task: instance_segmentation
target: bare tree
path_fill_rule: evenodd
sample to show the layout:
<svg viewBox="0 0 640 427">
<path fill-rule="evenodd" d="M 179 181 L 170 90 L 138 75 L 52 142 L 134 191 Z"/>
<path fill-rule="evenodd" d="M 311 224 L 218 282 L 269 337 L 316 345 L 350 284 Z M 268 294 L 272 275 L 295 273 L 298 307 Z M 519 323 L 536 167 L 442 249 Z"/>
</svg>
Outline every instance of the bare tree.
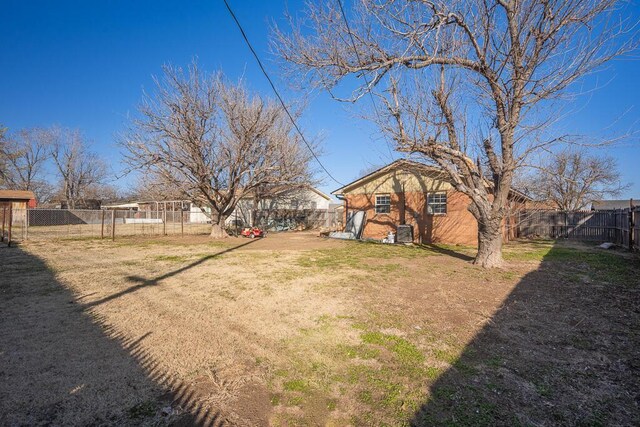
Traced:
<svg viewBox="0 0 640 427">
<path fill-rule="evenodd" d="M 7 160 L 3 154 L 0 154 L 0 185 L 5 186 L 8 179 L 9 169 Z M 0 153 L 4 153 L 8 144 L 8 142 L 5 136 L 7 131 L 7 128 L 0 124 Z"/>
<path fill-rule="evenodd" d="M 378 95 L 386 107 L 384 116 L 376 118 L 383 131 L 396 141 L 397 150 L 421 154 L 444 169 L 455 187 L 471 199 L 470 210 L 478 222 L 478 251 L 475 262 L 486 267 L 500 266 L 502 259 L 502 224 L 507 212 L 508 198 L 515 172 L 528 155 L 563 138 L 540 139 L 543 129 L 558 116 L 551 102 L 560 98 L 571 84 L 613 58 L 634 48 L 635 40 L 627 31 L 631 24 L 619 10 L 622 2 L 617 0 L 468 0 L 436 1 L 398 0 L 392 1 L 360 0 L 350 15 L 349 25 L 342 14 L 340 2 L 332 0 L 320 5 L 309 2 L 307 13 L 302 19 L 292 22 L 292 30 L 274 30 L 273 47 L 295 72 L 308 77 L 312 84 L 329 89 L 335 98 L 356 101 L 370 91 Z M 354 82 L 359 83 L 352 94 L 341 98 L 334 92 Z"/>
<path fill-rule="evenodd" d="M 558 209 L 566 211 L 581 210 L 586 208 L 591 202 L 605 197 L 618 195 L 629 186 L 621 183 L 621 176 L 617 169 L 616 161 L 609 156 L 590 155 L 584 151 L 574 150 L 569 150 L 550 157 L 546 163 L 541 166 L 532 183 L 530 190 L 538 199 L 551 202 L 556 205 Z"/>
<path fill-rule="evenodd" d="M 167 200 L 179 200 L 185 197 L 180 190 L 180 189 L 164 181 L 161 176 L 157 176 L 151 171 L 147 171 L 146 173 L 139 175 L 131 188 L 127 197 L 132 200 L 146 201 Z"/>
<path fill-rule="evenodd" d="M 54 135 L 51 129 L 34 128 L 30 129 L 24 129 L 9 135 L 0 147 L 0 156 L 5 167 L 3 175 L 4 185 L 11 189 L 33 191 L 38 201 L 46 201 L 51 194 L 53 188 L 47 181 L 45 168 L 47 161 L 51 158 L 50 149 L 54 140 Z"/>
<path fill-rule="evenodd" d="M 62 196 L 70 209 L 74 209 L 78 202 L 92 197 L 88 193 L 94 190 L 103 183 L 107 173 L 106 164 L 94 153 L 89 151 L 88 144 L 78 130 L 60 129 L 56 127 L 54 141 L 51 147 L 51 154 L 59 175 Z"/>
<path fill-rule="evenodd" d="M 227 237 L 224 228 L 226 219 L 232 213 L 240 199 L 253 194 L 259 189 L 263 190 L 283 185 L 298 186 L 310 180 L 309 155 L 300 142 L 283 110 L 275 104 L 250 94 L 242 84 L 234 85 L 226 83 L 220 74 L 202 75 L 194 62 L 186 74 L 182 69 L 169 66 L 164 67 L 164 77 L 156 80 L 156 93 L 152 96 L 146 94 L 140 108 L 141 118 L 133 122 L 130 130 L 121 141 L 127 160 L 132 167 L 140 169 L 168 188 L 175 190 L 206 212 L 208 207 L 211 211 L 212 237 Z"/>
</svg>

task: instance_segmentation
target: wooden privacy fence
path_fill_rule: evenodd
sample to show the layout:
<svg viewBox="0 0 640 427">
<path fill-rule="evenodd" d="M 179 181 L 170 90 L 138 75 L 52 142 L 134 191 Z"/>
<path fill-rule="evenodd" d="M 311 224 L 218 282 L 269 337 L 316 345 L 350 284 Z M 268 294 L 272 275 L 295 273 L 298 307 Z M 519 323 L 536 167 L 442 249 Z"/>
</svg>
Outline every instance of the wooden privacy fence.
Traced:
<svg viewBox="0 0 640 427">
<path fill-rule="evenodd" d="M 561 238 L 590 241 L 605 242 L 611 242 L 635 250 L 640 250 L 640 206 L 628 209 L 604 211 L 574 211 L 570 212 L 556 211 L 522 211 L 517 214 L 516 237 L 539 237 L 556 239 Z"/>
</svg>

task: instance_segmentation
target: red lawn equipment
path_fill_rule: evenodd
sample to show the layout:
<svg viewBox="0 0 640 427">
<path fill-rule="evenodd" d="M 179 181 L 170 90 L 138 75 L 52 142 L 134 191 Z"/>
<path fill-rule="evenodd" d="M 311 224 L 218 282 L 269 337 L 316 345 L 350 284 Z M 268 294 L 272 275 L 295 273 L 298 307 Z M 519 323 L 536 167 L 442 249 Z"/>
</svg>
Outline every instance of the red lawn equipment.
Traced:
<svg viewBox="0 0 640 427">
<path fill-rule="evenodd" d="M 246 227 L 248 228 L 243 228 L 240 234 L 245 237 L 251 238 L 260 237 L 265 237 L 267 233 L 263 230 L 257 227 Z"/>
</svg>

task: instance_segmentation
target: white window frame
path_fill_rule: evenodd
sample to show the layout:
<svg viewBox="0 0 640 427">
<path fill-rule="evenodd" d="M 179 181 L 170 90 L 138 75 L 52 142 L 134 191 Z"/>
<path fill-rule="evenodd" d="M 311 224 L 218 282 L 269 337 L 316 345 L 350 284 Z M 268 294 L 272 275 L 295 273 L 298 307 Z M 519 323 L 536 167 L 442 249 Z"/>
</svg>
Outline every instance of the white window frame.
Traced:
<svg viewBox="0 0 640 427">
<path fill-rule="evenodd" d="M 447 208 L 448 198 L 446 192 L 432 192 L 427 194 L 427 214 L 432 215 L 447 215 Z M 437 196 L 437 200 L 432 200 L 436 198 Z"/>
<path fill-rule="evenodd" d="M 375 197 L 375 213 L 378 214 L 389 214 L 391 211 L 391 198 L 390 194 L 376 194 Z M 381 203 L 378 198 L 385 198 L 387 203 Z M 380 210 L 379 211 L 380 208 L 385 208 Z"/>
</svg>

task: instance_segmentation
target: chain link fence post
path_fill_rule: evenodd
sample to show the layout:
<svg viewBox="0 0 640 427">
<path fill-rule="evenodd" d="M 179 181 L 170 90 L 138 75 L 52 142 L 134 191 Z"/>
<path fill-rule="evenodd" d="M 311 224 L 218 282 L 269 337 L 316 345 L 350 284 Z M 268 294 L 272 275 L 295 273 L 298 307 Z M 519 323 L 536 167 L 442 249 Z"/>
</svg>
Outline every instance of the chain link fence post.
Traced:
<svg viewBox="0 0 640 427">
<path fill-rule="evenodd" d="M 115 224 L 116 220 L 115 215 L 115 210 L 112 210 L 111 227 L 111 237 L 112 241 L 115 241 Z"/>
</svg>

